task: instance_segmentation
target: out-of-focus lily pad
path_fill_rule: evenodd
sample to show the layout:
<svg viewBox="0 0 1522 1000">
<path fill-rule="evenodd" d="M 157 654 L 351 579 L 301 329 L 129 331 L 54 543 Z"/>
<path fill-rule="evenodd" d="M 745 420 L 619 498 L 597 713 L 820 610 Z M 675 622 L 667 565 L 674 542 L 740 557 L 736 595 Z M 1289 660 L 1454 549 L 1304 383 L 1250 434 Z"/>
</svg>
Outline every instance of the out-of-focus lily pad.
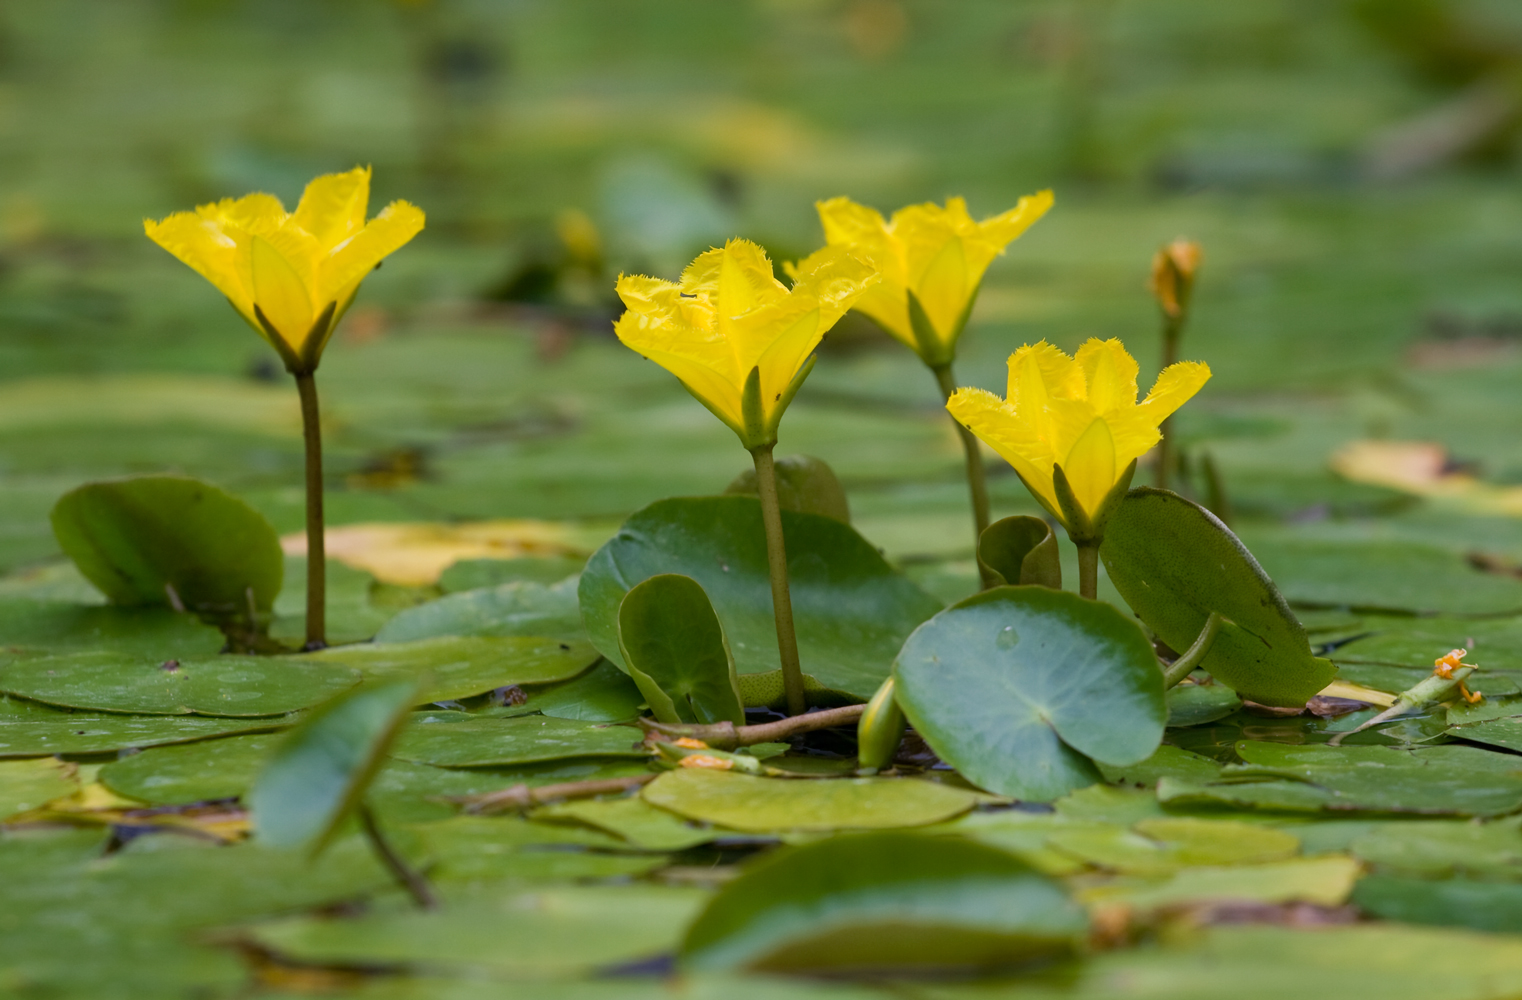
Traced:
<svg viewBox="0 0 1522 1000">
<path fill-rule="evenodd" d="M 1336 671 L 1329 662 L 1312 655 L 1306 634 L 1274 583 L 1234 533 L 1204 508 L 1168 491 L 1142 487 L 1131 491 L 1109 523 L 1100 553 L 1111 580 L 1136 614 L 1174 650 L 1184 651 L 1197 639 L 1212 611 L 1225 620 L 1200 666 L 1245 698 L 1269 705 L 1301 705 L 1330 682 Z"/>
<path fill-rule="evenodd" d="M 1184 867 L 1259 863 L 1282 860 L 1294 855 L 1300 846 L 1297 838 L 1288 833 L 1242 822 L 1191 818 L 1157 817 L 1142 820 L 1131 828 L 1078 826 L 1070 829 L 1058 827 L 1048 836 L 1049 845 L 1097 866 L 1131 874 L 1162 874 Z"/>
<path fill-rule="evenodd" d="M 1457 554 L 1411 541 L 1361 541 L 1298 538 L 1281 532 L 1248 533 L 1254 553 L 1291 603 L 1313 606 L 1455 615 L 1492 615 L 1522 610 L 1522 581 L 1477 569 Z"/>
<path fill-rule="evenodd" d="M 1261 863 L 1240 863 L 1227 866 L 1181 867 L 1162 880 L 1127 879 L 1088 887 L 1078 894 L 1085 903 L 1120 903 L 1139 911 L 1219 900 L 1266 903 L 1308 902 L 1324 906 L 1336 906 L 1346 901 L 1361 871 L 1358 861 L 1340 854 L 1310 858 L 1299 858 Z"/>
<path fill-rule="evenodd" d="M 102 766 L 97 779 L 116 794 L 154 804 L 181 804 L 237 797 L 246 792 L 274 747 L 278 746 L 282 737 L 276 734 L 260 734 L 202 741 L 195 743 L 151 749 Z"/>
<path fill-rule="evenodd" d="M 651 805 L 639 796 L 626 796 L 617 799 L 583 800 L 560 803 L 537 810 L 533 815 L 535 821 L 580 823 L 614 835 L 641 849 L 659 851 L 677 851 L 726 836 L 724 831 L 698 828 L 670 812 Z"/>
<path fill-rule="evenodd" d="M 1522 882 L 1522 831 L 1516 818 L 1509 818 L 1486 823 L 1445 821 L 1386 823 L 1352 841 L 1349 849 L 1363 860 L 1384 870 L 1428 878 L 1439 878 L 1460 874 Z"/>
<path fill-rule="evenodd" d="M 1157 749 L 1166 716 L 1162 676 L 1151 646 L 1136 624 L 1109 605 L 1043 587 L 999 587 L 955 604 L 918 629 L 906 642 L 895 665 L 896 697 L 913 726 L 940 756 L 976 784 L 992 792 L 1046 802 L 1101 779 L 1090 758 L 1120 765 L 1140 762 Z"/>
<path fill-rule="evenodd" d="M 710 724 L 727 721 L 739 726 L 745 722 L 733 657 L 721 625 L 703 588 L 692 578 L 676 574 L 658 574 L 629 589 L 618 610 L 618 641 L 624 664 L 659 721 L 674 724 L 687 723 Z"/>
<path fill-rule="evenodd" d="M 588 672 L 574 679 L 547 689 L 531 693 L 526 707 L 551 717 L 592 722 L 627 722 L 637 717 L 644 702 L 643 696 L 628 675 L 619 670 L 606 660 L 602 660 Z"/>
<path fill-rule="evenodd" d="M 753 833 L 911 827 L 943 821 L 971 809 L 978 799 L 975 793 L 948 785 L 913 779 L 869 778 L 805 781 L 755 777 L 734 772 L 684 768 L 664 774 L 641 791 L 646 802 L 690 819 Z"/>
<path fill-rule="evenodd" d="M 709 597 L 728 638 L 743 688 L 744 675 L 777 672 L 779 665 L 760 503 L 747 496 L 668 498 L 631 515 L 614 538 L 591 558 L 580 584 L 581 607 L 593 642 L 612 662 L 625 667 L 617 642 L 617 607 L 633 585 L 659 573 L 679 573 L 696 579 Z M 939 610 L 939 603 L 889 566 L 875 548 L 850 527 L 826 516 L 783 512 L 792 598 L 803 670 L 824 686 L 866 700 L 887 675 L 895 654 L 916 625 Z"/>
<path fill-rule="evenodd" d="M 0 691 L 50 704 L 82 710 L 150 714 L 193 714 L 238 717 L 279 715 L 309 707 L 357 683 L 360 674 L 344 665 L 307 663 L 284 657 L 227 656 L 193 660 L 150 661 L 108 652 L 84 652 L 57 656 L 13 659 L 0 665 Z"/>
<path fill-rule="evenodd" d="M 1176 686 L 1167 692 L 1168 717 L 1167 726 L 1171 728 L 1192 726 L 1212 722 L 1230 715 L 1241 707 L 1241 700 L 1234 691 L 1224 685 L 1189 685 Z"/>
<path fill-rule="evenodd" d="M 284 562 L 277 534 L 265 517 L 236 497 L 214 486 L 183 476 L 150 475 L 83 485 L 62 496 L 50 516 L 61 548 L 113 603 L 124 605 L 161 605 L 216 618 L 251 618 L 270 611 L 283 582 Z"/>
<path fill-rule="evenodd" d="M 546 585 L 554 584 L 580 572 L 585 564 L 585 559 L 567 556 L 529 556 L 510 559 L 470 559 L 457 561 L 440 575 L 437 585 L 446 593 L 497 587 L 511 582 L 531 582 Z"/>
<path fill-rule="evenodd" d="M 44 710 L 46 714 L 0 715 L 0 758 L 30 757 L 57 754 L 91 754 L 191 742 L 238 733 L 282 728 L 293 721 L 288 717 L 243 719 L 191 716 L 140 716 L 117 714 L 101 715 Z"/>
<path fill-rule="evenodd" d="M 18 599 L 0 601 L 0 646 L 56 653 L 108 649 L 126 656 L 156 656 L 166 659 L 216 656 L 226 641 L 222 633 L 192 616 L 161 608 L 128 608 Z"/>
<path fill-rule="evenodd" d="M 460 807 L 449 799 L 493 793 L 521 784 L 531 787 L 577 781 L 622 778 L 648 773 L 645 761 L 626 758 L 584 758 L 499 768 L 443 768 L 392 758 L 386 762 L 371 784 L 367 801 L 383 819 L 394 822 L 424 823 L 451 818 L 458 813 Z"/>
<path fill-rule="evenodd" d="M 662 855 L 628 853 L 628 845 L 617 837 L 584 827 L 537 824 L 512 815 L 488 818 L 464 816 L 414 827 L 433 862 L 432 876 L 442 881 L 488 882 L 565 880 L 638 876 L 666 863 Z"/>
<path fill-rule="evenodd" d="M 649 755 L 640 745 L 641 731 L 627 726 L 607 725 L 534 715 L 505 718 L 476 718 L 464 713 L 422 713 L 397 742 L 391 753 L 401 759 L 447 767 L 502 766 L 581 757 L 644 757 Z"/>
<path fill-rule="evenodd" d="M 1338 646 L 1332 656 L 1339 664 L 1366 663 L 1394 665 L 1430 671 L 1435 660 L 1455 648 L 1468 649 L 1470 661 L 1478 665 L 1483 672 L 1476 683 L 1489 678 L 1494 671 L 1522 671 L 1522 617 L 1468 619 L 1462 618 L 1365 615 L 1355 633 L 1368 633 Z"/>
<path fill-rule="evenodd" d="M 479 970 L 529 977 L 569 976 L 643 959 L 671 950 L 705 897 L 699 890 L 653 886 L 559 887 L 506 895 L 495 893 L 456 901 L 436 912 L 386 911 L 347 920 L 302 917 L 250 927 L 250 938 L 287 960 L 323 965 L 361 965 L 400 963 Z"/>
<path fill-rule="evenodd" d="M 277 847 L 304 846 L 312 855 L 324 849 L 350 811 L 360 803 L 417 694 L 419 684 L 415 678 L 376 681 L 336 697 L 313 711 L 280 741 L 260 772 L 246 799 L 260 840 Z"/>
<path fill-rule="evenodd" d="M 420 696 L 425 702 L 463 698 L 506 686 L 553 683 L 578 676 L 600 657 L 588 642 L 547 638 L 509 637 L 450 636 L 422 640 L 342 646 L 290 658 L 294 661 L 343 664 L 372 677 L 428 675 L 429 683 Z"/>
<path fill-rule="evenodd" d="M 1083 911 L 1068 900 L 1060 886 L 1008 853 L 975 842 L 895 832 L 836 837 L 779 852 L 753 865 L 715 896 L 691 925 L 681 948 L 683 964 L 691 968 L 834 972 L 901 970 L 940 971 L 1004 966 L 1070 950 L 1088 927 Z"/>
<path fill-rule="evenodd" d="M 776 485 L 779 506 L 782 510 L 830 517 L 846 524 L 850 523 L 849 505 L 844 489 L 832 468 L 821 459 L 803 455 L 788 455 L 775 458 Z M 751 468 L 740 473 L 725 489 L 725 494 L 757 496 L 758 492 L 755 469 Z"/>
<path fill-rule="evenodd" d="M 1430 924 L 1445 927 L 1465 927 L 1483 931 L 1515 934 L 1522 933 L 1522 884 L 1459 877 L 1436 880 L 1376 874 L 1360 880 L 1353 893 L 1353 903 L 1366 913 L 1376 918 L 1411 924 Z"/>
<path fill-rule="evenodd" d="M 486 588 L 455 593 L 401 612 L 376 633 L 377 642 L 399 642 L 441 636 L 545 636 L 567 641 L 587 639 L 577 601 L 577 579 L 568 579 L 550 586 L 523 580 Z"/>
<path fill-rule="evenodd" d="M 1152 756 L 1139 763 L 1125 766 L 1098 765 L 1106 781 L 1141 786 L 1155 786 L 1162 777 L 1169 777 L 1195 782 L 1212 780 L 1219 775 L 1220 765 L 1211 759 L 1165 743 L 1157 749 Z"/>
<path fill-rule="evenodd" d="M 327 637 L 329 642 L 337 644 L 367 641 L 392 617 L 396 609 L 377 606 L 369 599 L 376 580 L 367 573 L 330 558 L 326 563 Z M 285 574 L 286 584 L 275 604 L 276 619 L 270 630 L 270 635 L 297 649 L 303 644 L 307 564 L 304 556 L 287 556 Z"/>
<path fill-rule="evenodd" d="M 75 765 L 52 758 L 0 762 L 0 820 L 18 812 L 37 808 L 54 799 L 77 791 L 79 787 Z"/>
<path fill-rule="evenodd" d="M 1158 798 L 1166 803 L 1222 802 L 1240 806 L 1297 811 L 1362 811 L 1497 816 L 1522 808 L 1522 769 L 1515 756 L 1455 745 L 1402 749 L 1380 746 L 1309 746 L 1248 742 L 1237 747 L 1246 764 L 1223 768 L 1219 780 L 1195 785 L 1164 778 L 1158 785 Z"/>
</svg>

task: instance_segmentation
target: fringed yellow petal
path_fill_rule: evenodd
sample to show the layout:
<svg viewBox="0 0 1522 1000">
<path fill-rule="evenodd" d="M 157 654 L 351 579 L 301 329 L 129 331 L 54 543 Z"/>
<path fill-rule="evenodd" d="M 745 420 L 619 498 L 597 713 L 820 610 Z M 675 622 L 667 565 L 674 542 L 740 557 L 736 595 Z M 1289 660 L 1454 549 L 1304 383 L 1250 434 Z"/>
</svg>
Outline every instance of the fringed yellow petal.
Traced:
<svg viewBox="0 0 1522 1000">
<path fill-rule="evenodd" d="M 906 292 L 906 271 L 902 247 L 879 212 L 842 196 L 816 204 L 827 244 L 845 249 L 878 271 L 880 278 L 857 299 L 853 307 L 876 322 L 883 330 L 913 349 L 917 347 L 909 316 Z"/>
<path fill-rule="evenodd" d="M 1092 338 L 1078 349 L 1075 358 L 1084 373 L 1086 384 L 1086 398 L 1097 412 L 1106 413 L 1113 410 L 1132 407 L 1136 404 L 1138 364 L 1126 351 L 1119 339 L 1102 341 Z"/>
<path fill-rule="evenodd" d="M 1210 367 L 1202 362 L 1180 362 L 1170 366 L 1159 375 L 1147 397 L 1137 408 L 1153 426 L 1158 425 L 1197 393 L 1211 377 Z"/>
<path fill-rule="evenodd" d="M 1115 484 L 1119 473 L 1115 443 L 1108 424 L 1103 417 L 1095 417 L 1080 435 L 1066 456 L 1060 463 L 1072 489 L 1073 495 L 1085 512 L 1091 516 L 1097 513 L 1105 497 Z"/>
<path fill-rule="evenodd" d="M 1012 402 L 1017 402 L 1019 395 L 1018 369 L 1027 364 L 1034 365 L 1044 385 L 1043 400 L 1047 395 L 1054 398 L 1083 399 L 1086 394 L 1086 380 L 1080 366 L 1064 352 L 1043 340 L 1034 345 L 1023 345 L 1008 360 L 1009 374 L 1008 394 Z"/>
<path fill-rule="evenodd" d="M 370 167 L 356 168 L 347 172 L 324 175 L 315 179 L 308 184 L 292 217 L 293 222 L 314 236 L 324 252 L 330 251 L 365 227 L 371 176 Z"/>
<path fill-rule="evenodd" d="M 865 291 L 881 282 L 880 273 L 867 261 L 854 252 L 842 247 L 826 246 L 802 261 L 793 269 L 794 279 L 792 294 L 812 297 L 817 300 L 820 310 L 820 324 L 823 330 L 830 328 L 861 299 Z"/>
<path fill-rule="evenodd" d="M 292 350 L 299 354 L 304 341 L 316 317 L 310 294 L 300 275 L 274 246 L 262 237 L 251 237 L 251 255 L 254 301 L 269 323 Z"/>
<path fill-rule="evenodd" d="M 1053 456 L 1047 443 L 1032 435 L 1028 426 L 1016 414 L 1013 408 L 994 394 L 978 388 L 959 388 L 948 400 L 947 409 L 957 421 L 967 427 L 1014 468 L 1042 503 L 1055 513 L 1059 509 L 1052 483 Z"/>
<path fill-rule="evenodd" d="M 346 242 L 334 249 L 318 268 L 318 280 L 315 293 L 320 300 L 319 307 L 353 293 L 353 289 L 386 257 L 410 241 L 425 225 L 425 215 L 420 209 L 404 200 L 392 203 Z"/>
<path fill-rule="evenodd" d="M 278 197 L 264 193 L 252 193 L 237 199 L 228 198 L 215 203 L 196 207 L 197 214 L 228 226 L 254 232 L 265 232 L 278 228 L 289 217 Z"/>
<path fill-rule="evenodd" d="M 239 266 L 240 248 L 237 240 L 229 234 L 214 220 L 192 212 L 179 212 L 159 222 L 143 220 L 146 235 L 214 285 L 252 325 L 258 326 L 253 311 L 251 283 L 244 277 Z"/>
<path fill-rule="evenodd" d="M 984 220 L 977 225 L 984 240 L 1002 249 L 1019 237 L 1033 224 L 1045 215 L 1055 203 L 1052 190 L 1044 190 L 1034 194 L 1021 197 L 1014 208 L 1002 214 Z"/>
<path fill-rule="evenodd" d="M 682 291 L 688 294 L 706 295 L 720 303 L 720 315 L 734 316 L 786 294 L 788 288 L 775 278 L 771 262 L 762 248 L 753 242 L 742 239 L 732 239 L 722 248 L 709 250 L 697 258 L 684 270 L 679 283 Z"/>
</svg>

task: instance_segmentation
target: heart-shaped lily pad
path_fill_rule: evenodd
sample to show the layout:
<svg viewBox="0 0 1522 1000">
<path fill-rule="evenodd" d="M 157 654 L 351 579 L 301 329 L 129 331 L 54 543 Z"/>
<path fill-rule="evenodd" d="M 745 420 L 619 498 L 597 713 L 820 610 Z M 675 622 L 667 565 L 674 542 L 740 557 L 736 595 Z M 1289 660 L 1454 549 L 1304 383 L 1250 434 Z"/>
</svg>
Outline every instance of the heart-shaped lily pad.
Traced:
<svg viewBox="0 0 1522 1000">
<path fill-rule="evenodd" d="M 583 757 L 644 757 L 648 754 L 640 745 L 641 731 L 627 726 L 606 725 L 534 715 L 509 718 L 476 718 L 464 713 L 424 713 L 404 732 L 392 752 L 397 758 L 446 767 L 500 766 Z"/>
<path fill-rule="evenodd" d="M 771 673 L 780 667 L 759 501 L 747 496 L 673 498 L 657 502 L 629 517 L 616 536 L 593 556 L 580 580 L 581 608 L 591 639 L 604 656 L 625 668 L 617 640 L 617 608 L 633 586 L 656 574 L 679 573 L 696 579 L 712 602 L 730 644 L 743 690 L 745 675 Z M 887 564 L 880 553 L 850 527 L 829 517 L 783 511 L 782 518 L 788 551 L 792 601 L 803 670 L 825 687 L 866 700 L 883 681 L 900 646 L 914 627 L 940 609 L 939 603 Z"/>
<path fill-rule="evenodd" d="M 429 682 L 421 697 L 426 701 L 460 699 L 510 685 L 545 684 L 569 679 L 583 672 L 600 657 L 588 642 L 535 637 L 448 636 L 407 642 L 374 643 L 337 647 L 291 659 L 316 663 L 336 663 L 354 668 L 369 676 L 405 675 L 415 677 L 428 676 Z"/>
<path fill-rule="evenodd" d="M 701 585 L 691 578 L 677 574 L 659 574 L 633 587 L 624 597 L 618 612 L 618 639 L 627 669 L 660 722 L 711 724 L 726 720 L 738 725 L 744 724 L 744 709 L 737 686 L 735 666 L 723 629 Z"/>
<path fill-rule="evenodd" d="M 357 684 L 360 673 L 339 663 L 304 662 L 292 657 L 224 656 L 192 660 L 146 660 L 98 650 L 58 656 L 12 659 L 0 666 L 0 692 L 59 706 L 83 710 L 164 715 L 190 714 L 238 717 L 280 715 L 311 706 Z"/>
<path fill-rule="evenodd" d="M 1167 715 L 1161 671 L 1151 645 L 1136 624 L 1111 606 L 1045 587 L 997 587 L 951 606 L 920 627 L 905 644 L 894 667 L 898 699 L 911 723 L 940 757 L 988 791 L 1044 802 L 1102 779 L 1089 758 L 1113 765 L 1131 764 L 1147 758 L 1159 745 Z"/>
<path fill-rule="evenodd" d="M 1270 705 L 1302 705 L 1330 682 L 1336 671 L 1330 662 L 1313 656 L 1304 630 L 1273 583 L 1231 530 L 1204 508 L 1170 492 L 1144 487 L 1131 490 L 1110 521 L 1100 553 L 1111 581 L 1137 615 L 1173 649 L 1182 652 L 1196 640 L 1213 611 L 1225 620 L 1201 667 L 1247 699 Z"/>
</svg>

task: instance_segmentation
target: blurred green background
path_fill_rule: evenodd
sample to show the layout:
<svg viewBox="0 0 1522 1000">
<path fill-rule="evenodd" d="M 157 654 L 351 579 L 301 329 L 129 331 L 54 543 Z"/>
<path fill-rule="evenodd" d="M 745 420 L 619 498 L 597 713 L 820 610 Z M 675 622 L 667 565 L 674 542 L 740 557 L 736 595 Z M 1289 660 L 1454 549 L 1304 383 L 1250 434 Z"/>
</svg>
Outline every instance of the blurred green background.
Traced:
<svg viewBox="0 0 1522 1000">
<path fill-rule="evenodd" d="M 176 469 L 215 481 L 256 503 L 285 532 L 300 527 L 300 445 L 294 393 L 270 352 L 206 283 L 142 236 L 140 221 L 221 197 L 266 189 L 293 204 L 310 176 L 372 163 L 373 209 L 402 196 L 429 212 L 428 229 L 369 280 L 318 372 L 328 414 L 331 521 L 552 517 L 608 525 L 661 495 L 716 492 L 747 463 L 734 438 L 664 373 L 612 340 L 612 279 L 622 269 L 672 276 L 696 253 L 735 234 L 761 241 L 778 260 L 802 256 L 821 242 L 812 202 L 842 193 L 884 209 L 961 193 L 981 218 L 1044 186 L 1056 189 L 1057 207 L 991 268 L 957 368 L 961 383 L 1001 389 L 1004 357 L 1041 337 L 1070 350 L 1090 335 L 1124 337 L 1150 381 L 1157 353 L 1157 314 L 1145 286 L 1152 251 L 1177 235 L 1200 240 L 1206 253 L 1184 356 L 1209 361 L 1216 377 L 1179 420 L 1192 457 L 1214 456 L 1239 522 L 1259 531 L 1420 539 L 1522 558 L 1522 532 L 1511 519 L 1451 516 L 1385 489 L 1340 481 L 1326 467 L 1335 448 L 1365 436 L 1440 441 L 1464 467 L 1498 483 L 1521 482 L 1522 223 L 1517 129 L 1522 120 L 1522 5 L 1498 0 L 924 0 L 0 0 L 0 570 L 32 566 L 56 557 L 45 513 L 61 492 L 87 478 Z M 926 371 L 902 348 L 854 317 L 840 326 L 783 425 L 781 451 L 817 454 L 841 472 L 861 531 L 948 596 L 971 584 L 966 506 L 957 445 Z M 1035 508 L 999 462 L 995 516 Z"/>
</svg>

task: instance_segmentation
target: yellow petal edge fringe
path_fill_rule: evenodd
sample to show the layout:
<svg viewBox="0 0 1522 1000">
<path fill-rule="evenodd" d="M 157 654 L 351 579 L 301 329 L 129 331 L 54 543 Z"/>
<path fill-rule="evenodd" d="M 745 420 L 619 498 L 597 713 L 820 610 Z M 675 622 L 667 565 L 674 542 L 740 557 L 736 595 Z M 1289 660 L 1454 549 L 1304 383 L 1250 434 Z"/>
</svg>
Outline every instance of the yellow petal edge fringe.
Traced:
<svg viewBox="0 0 1522 1000">
<path fill-rule="evenodd" d="M 288 213 L 277 197 L 260 192 L 197 207 L 193 212 L 178 212 L 159 222 L 144 220 L 145 234 L 215 285 L 262 337 L 271 342 L 292 372 L 314 370 L 335 325 L 352 301 L 363 279 L 387 256 L 411 240 L 425 226 L 424 212 L 406 201 L 395 201 L 367 223 L 371 170 L 367 167 L 319 177 L 308 183 L 295 213 Z"/>
<path fill-rule="evenodd" d="M 810 367 L 808 360 L 824 335 L 878 278 L 871 266 L 839 248 L 825 247 L 797 265 L 791 290 L 775 278 L 770 260 L 760 246 L 738 238 L 698 256 L 675 283 L 640 275 L 619 275 L 616 288 L 627 310 L 615 323 L 616 336 L 627 346 L 676 375 L 688 390 L 741 438 L 747 450 L 774 443 L 779 419 Z M 758 383 L 747 401 L 747 383 Z"/>
<path fill-rule="evenodd" d="M 955 345 L 988 265 L 1053 206 L 1053 193 L 1048 190 L 1022 197 L 1013 209 L 980 222 L 973 221 L 962 198 L 949 198 L 944 208 L 929 202 L 900 208 L 887 222 L 879 212 L 842 196 L 816 204 L 828 245 L 842 247 L 872 264 L 884 276 L 880 283 L 864 295 L 854 307 L 874 320 L 886 331 L 917 352 L 932 366 L 950 363 L 955 353 Z M 922 344 L 915 331 L 909 303 L 910 292 L 917 299 L 928 322 L 930 343 Z"/>
<path fill-rule="evenodd" d="M 1212 374 L 1207 364 L 1182 361 L 1163 370 L 1144 401 L 1137 403 L 1138 366 L 1119 340 L 1090 339 L 1072 357 L 1044 341 L 1022 347 L 1010 357 L 1007 399 L 978 388 L 959 388 L 946 403 L 951 414 L 1013 466 L 1036 498 L 1064 524 L 1053 481 L 1053 465 L 1061 465 L 1080 507 L 1092 518 L 1127 467 L 1159 442 L 1159 424 L 1199 391 Z"/>
</svg>

